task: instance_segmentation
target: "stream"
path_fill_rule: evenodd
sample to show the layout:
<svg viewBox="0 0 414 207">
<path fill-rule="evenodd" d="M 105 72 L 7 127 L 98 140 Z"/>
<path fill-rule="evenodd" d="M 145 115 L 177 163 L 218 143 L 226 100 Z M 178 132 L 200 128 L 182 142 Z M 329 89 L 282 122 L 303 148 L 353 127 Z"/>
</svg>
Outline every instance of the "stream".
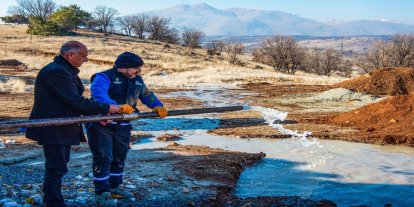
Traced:
<svg viewBox="0 0 414 207">
<path fill-rule="evenodd" d="M 288 113 L 261 107 L 250 107 L 250 109 L 262 112 L 264 118 L 269 125 L 286 134 L 292 135 L 292 138 L 284 139 L 266 139 L 262 138 L 246 139 L 211 135 L 206 132 L 219 126 L 218 114 L 210 114 L 176 117 L 168 117 L 164 119 L 139 119 L 135 126 L 136 130 L 145 131 L 156 136 L 167 133 L 180 135 L 181 139 L 175 142 L 184 145 L 201 145 L 235 151 L 254 153 L 263 152 L 267 155 L 262 161 L 244 171 L 241 175 L 234 194 L 240 197 L 273 196 L 298 196 L 317 200 L 326 199 L 334 201 L 339 206 L 356 206 L 360 205 L 381 206 L 388 204 L 395 206 L 414 206 L 414 149 L 406 147 L 392 147 L 313 138 L 309 132 L 298 132 L 286 129 L 274 120 L 284 120 Z M 165 95 L 168 96 L 193 98 L 204 101 L 207 107 L 235 105 L 243 105 L 242 96 L 235 100 L 232 94 L 220 86 L 210 86 L 193 91 L 175 92 Z M 153 138 L 149 138 L 132 146 L 133 150 L 163 147 L 170 143 L 158 142 Z"/>
</svg>

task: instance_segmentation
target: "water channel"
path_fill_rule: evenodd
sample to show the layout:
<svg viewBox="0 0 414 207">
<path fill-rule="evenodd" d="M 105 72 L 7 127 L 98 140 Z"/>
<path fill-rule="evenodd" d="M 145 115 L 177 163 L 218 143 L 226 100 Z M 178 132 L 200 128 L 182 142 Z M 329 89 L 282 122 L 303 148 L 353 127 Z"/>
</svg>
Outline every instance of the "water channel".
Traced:
<svg viewBox="0 0 414 207">
<path fill-rule="evenodd" d="M 182 139 L 176 142 L 183 145 L 202 145 L 236 151 L 255 153 L 262 152 L 266 153 L 266 158 L 243 172 L 238 183 L 234 194 L 240 197 L 275 196 L 294 195 L 314 199 L 328 199 L 334 201 L 339 206 L 355 206 L 359 205 L 382 206 L 389 204 L 393 206 L 414 206 L 414 149 L 403 147 L 393 147 L 329 140 L 323 140 L 311 137 L 308 132 L 297 132 L 285 129 L 281 124 L 274 124 L 276 120 L 283 119 L 288 114 L 276 110 L 259 107 L 254 107 L 250 109 L 262 112 L 266 121 L 273 127 L 286 134 L 293 135 L 288 139 L 264 139 L 259 137 L 252 139 L 240 139 L 231 137 L 208 135 L 207 130 L 216 128 L 219 124 L 216 114 L 197 115 L 189 117 L 171 117 L 164 119 L 140 119 L 135 128 L 137 130 L 146 131 L 156 136 L 167 133 L 172 134 L 180 134 Z M 235 100 L 229 100 L 230 95 L 222 90 L 216 90 L 210 88 L 184 92 L 174 92 L 167 96 L 179 96 L 195 98 L 205 101 L 207 106 L 218 106 L 242 104 L 241 99 Z M 145 149 L 165 146 L 169 143 L 157 142 L 151 137 L 142 142 L 135 144 L 132 149 Z"/>
</svg>

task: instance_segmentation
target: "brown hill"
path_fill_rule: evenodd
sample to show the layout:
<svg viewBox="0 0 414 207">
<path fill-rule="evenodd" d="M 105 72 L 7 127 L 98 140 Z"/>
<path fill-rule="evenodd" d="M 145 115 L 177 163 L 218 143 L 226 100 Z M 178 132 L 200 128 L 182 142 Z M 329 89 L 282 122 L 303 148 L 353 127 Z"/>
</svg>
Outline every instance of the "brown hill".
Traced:
<svg viewBox="0 0 414 207">
<path fill-rule="evenodd" d="M 334 117 L 329 122 L 332 124 L 356 128 L 362 131 L 358 136 L 363 140 L 359 140 L 363 142 L 386 144 L 400 144 L 414 147 L 414 94 L 391 97 L 383 101 L 376 103 L 348 112 L 340 114 Z M 369 139 L 369 141 L 364 141 L 363 139 Z"/>
<path fill-rule="evenodd" d="M 365 92 L 376 95 L 406 95 L 414 91 L 414 68 L 406 67 L 400 67 L 396 68 L 383 68 L 375 70 L 369 73 L 350 80 L 344 81 L 333 86 L 337 87 L 346 88 L 354 91 L 361 92 Z"/>
</svg>

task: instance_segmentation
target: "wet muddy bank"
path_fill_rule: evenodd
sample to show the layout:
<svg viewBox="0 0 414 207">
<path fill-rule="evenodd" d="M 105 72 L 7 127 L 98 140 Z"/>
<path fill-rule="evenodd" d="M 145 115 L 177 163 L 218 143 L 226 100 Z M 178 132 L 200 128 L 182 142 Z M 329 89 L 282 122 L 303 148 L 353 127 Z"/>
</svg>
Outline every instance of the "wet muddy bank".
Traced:
<svg viewBox="0 0 414 207">
<path fill-rule="evenodd" d="M 134 194 L 135 198 L 131 200 L 118 200 L 118 206 L 235 206 L 251 205 L 264 206 L 271 203 L 278 204 L 279 201 L 293 202 L 297 204 L 313 203 L 305 206 L 325 206 L 317 204 L 318 202 L 292 197 L 275 197 L 269 200 L 255 199 L 240 199 L 230 195 L 235 189 L 237 180 L 244 169 L 260 161 L 266 155 L 262 153 L 249 153 L 235 152 L 198 146 L 184 146 L 173 144 L 164 148 L 141 150 L 130 150 L 125 170 L 125 181 L 122 187 L 126 190 Z M 9 199 L 23 205 L 26 198 L 41 193 L 44 168 L 42 162 L 32 165 L 18 165 L 0 166 L 0 198 Z M 67 202 L 72 206 L 93 206 L 93 186 L 91 170 L 91 155 L 86 155 L 78 157 L 72 157 L 69 163 L 69 172 L 64 178 L 63 193 Z M 84 146 L 71 154 L 82 152 L 88 148 Z"/>
</svg>

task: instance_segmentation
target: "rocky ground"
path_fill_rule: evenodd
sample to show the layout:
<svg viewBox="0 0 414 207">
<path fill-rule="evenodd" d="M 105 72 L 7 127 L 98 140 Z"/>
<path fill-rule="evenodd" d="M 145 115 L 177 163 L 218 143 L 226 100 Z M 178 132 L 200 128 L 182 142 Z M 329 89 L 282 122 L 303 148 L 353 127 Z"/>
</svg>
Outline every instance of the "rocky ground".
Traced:
<svg viewBox="0 0 414 207">
<path fill-rule="evenodd" d="M 245 168 L 254 164 L 266 156 L 262 153 L 254 154 L 227 151 L 198 146 L 183 146 L 173 143 L 167 147 L 158 149 L 146 150 L 131 150 L 128 155 L 128 159 L 125 171 L 125 181 L 121 188 L 134 194 L 134 198 L 128 200 L 122 199 L 118 200 L 118 206 L 269 206 L 275 204 L 279 206 L 337 206 L 329 201 L 314 201 L 295 197 L 281 196 L 273 197 L 240 199 L 231 195 L 240 174 Z M 42 181 L 44 169 L 42 163 L 31 165 L 24 165 L 0 166 L 0 206 L 20 206 L 29 198 L 33 198 L 34 204 L 31 206 L 39 206 L 41 197 Z M 64 178 L 63 193 L 69 206 L 93 206 L 94 193 L 91 170 L 91 155 L 82 153 L 88 151 L 86 146 L 76 147 L 72 154 L 74 155 L 69 163 L 69 172 Z"/>
</svg>

